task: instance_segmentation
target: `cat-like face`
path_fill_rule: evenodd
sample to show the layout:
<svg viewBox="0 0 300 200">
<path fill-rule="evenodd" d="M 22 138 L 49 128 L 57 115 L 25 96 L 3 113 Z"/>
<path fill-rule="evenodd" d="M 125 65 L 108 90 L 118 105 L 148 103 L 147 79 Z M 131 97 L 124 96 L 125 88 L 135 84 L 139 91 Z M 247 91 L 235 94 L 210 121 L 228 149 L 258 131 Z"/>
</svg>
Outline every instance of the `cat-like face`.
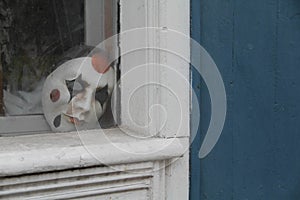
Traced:
<svg viewBox="0 0 300 200">
<path fill-rule="evenodd" d="M 48 76 L 43 88 L 42 101 L 45 118 L 53 131 L 72 131 L 78 129 L 91 129 L 97 127 L 99 118 L 102 116 L 107 106 L 107 104 L 113 90 L 115 73 L 113 68 L 109 66 L 107 60 L 99 54 L 95 54 L 93 57 L 87 57 L 77 58 L 66 62 L 60 66 Z"/>
</svg>

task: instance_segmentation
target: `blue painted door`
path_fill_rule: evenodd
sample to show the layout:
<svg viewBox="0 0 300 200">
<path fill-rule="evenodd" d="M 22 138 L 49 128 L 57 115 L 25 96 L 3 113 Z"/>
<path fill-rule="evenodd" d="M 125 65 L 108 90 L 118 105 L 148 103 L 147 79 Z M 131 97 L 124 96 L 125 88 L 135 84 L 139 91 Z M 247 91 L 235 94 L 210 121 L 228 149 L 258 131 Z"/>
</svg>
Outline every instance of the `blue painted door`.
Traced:
<svg viewBox="0 0 300 200">
<path fill-rule="evenodd" d="M 227 117 L 224 129 L 220 139 L 211 153 L 203 159 L 198 158 L 199 149 L 210 119 L 210 100 L 205 83 L 193 69 L 192 77 L 194 89 L 200 102 L 201 117 L 200 128 L 191 147 L 191 181 L 190 200 L 197 200 L 261 200 L 300 200 L 300 56 L 300 0 L 191 0 L 191 35 L 196 40 L 208 51 L 216 63 L 222 75 L 227 93 Z M 197 53 L 192 49 L 193 54 Z"/>
</svg>

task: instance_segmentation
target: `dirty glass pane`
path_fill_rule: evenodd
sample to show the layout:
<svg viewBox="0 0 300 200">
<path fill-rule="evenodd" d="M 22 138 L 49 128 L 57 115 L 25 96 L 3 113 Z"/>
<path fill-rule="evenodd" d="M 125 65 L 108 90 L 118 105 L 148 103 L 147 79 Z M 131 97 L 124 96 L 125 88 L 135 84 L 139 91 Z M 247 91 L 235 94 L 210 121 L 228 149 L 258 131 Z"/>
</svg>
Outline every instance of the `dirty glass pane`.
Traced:
<svg viewBox="0 0 300 200">
<path fill-rule="evenodd" d="M 86 11 L 85 0 L 0 0 L 0 49 L 1 57 L 0 80 L 0 107 L 2 108 L 1 104 L 5 103 L 5 115 L 17 115 L 38 114 L 42 113 L 41 100 L 41 92 L 45 78 L 61 63 L 69 59 L 85 55 L 92 49 L 85 44 L 86 24 Z M 0 114 L 4 112 L 0 108 Z"/>
</svg>

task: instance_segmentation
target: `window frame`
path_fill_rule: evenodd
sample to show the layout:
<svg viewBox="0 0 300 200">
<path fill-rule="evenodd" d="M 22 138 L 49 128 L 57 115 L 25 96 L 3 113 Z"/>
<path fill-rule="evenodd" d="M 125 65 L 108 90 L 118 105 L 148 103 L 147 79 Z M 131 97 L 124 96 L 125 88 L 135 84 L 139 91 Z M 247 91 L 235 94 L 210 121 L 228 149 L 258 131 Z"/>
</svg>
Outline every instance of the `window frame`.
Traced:
<svg viewBox="0 0 300 200">
<path fill-rule="evenodd" d="M 162 66 L 169 66 L 181 74 L 186 80 L 190 81 L 190 0 L 154 0 L 150 1 L 130 0 L 131 1 L 121 0 L 121 32 L 136 28 L 151 27 L 155 27 L 158 31 L 147 34 L 149 47 L 162 48 L 154 53 L 149 53 L 146 57 L 147 62 L 152 63 L 156 63 Z M 129 108 L 127 102 L 132 101 L 132 105 L 141 105 L 141 101 L 143 106 L 136 106 L 136 112 L 132 112 L 138 115 L 137 119 L 143 119 L 138 123 L 144 124 L 152 120 L 160 121 L 160 110 L 153 109 L 154 116 L 158 116 L 158 118 L 152 118 L 148 115 L 152 105 L 158 102 L 165 106 L 166 111 L 171 118 L 170 122 L 166 124 L 166 130 L 158 131 L 156 126 L 150 126 L 145 134 L 150 135 L 154 132 L 160 132 L 157 137 L 166 139 L 180 139 L 185 149 L 180 159 L 177 158 L 166 161 L 165 176 L 161 176 L 165 183 L 165 199 L 169 200 L 174 199 L 188 199 L 189 193 L 189 150 L 191 93 L 189 85 L 182 85 L 179 92 L 182 109 L 182 125 L 178 133 L 171 127 L 176 127 L 176 116 L 172 116 L 173 112 L 174 99 L 171 98 L 168 93 L 161 90 L 157 90 L 156 86 L 151 87 L 144 94 L 145 99 L 132 100 L 129 94 L 132 94 L 132 84 L 124 82 L 121 78 L 121 125 L 137 133 L 141 133 L 145 130 L 133 125 L 132 124 L 132 118 L 128 112 Z M 158 84 L 165 85 L 175 90 L 178 89 L 177 81 L 171 72 L 159 67 L 149 67 L 147 72 L 146 78 L 149 82 L 153 81 Z M 121 77 L 127 73 L 136 63 L 135 59 L 128 58 L 127 60 L 122 57 L 121 62 Z M 128 41 L 120 35 L 121 50 L 121 54 L 126 54 L 127 46 L 135 45 L 130 40 Z M 176 32 L 183 37 L 173 38 L 172 32 Z M 177 53 L 178 59 L 174 59 L 174 57 L 165 52 Z M 144 17 L 143 12 L 133 12 L 136 10 L 142 10 L 143 8 L 146 14 Z M 145 111 L 145 116 L 141 118 L 138 114 Z M 171 34 L 167 35 L 169 29 Z M 141 21 L 145 17 L 145 22 Z M 126 13 L 133 13 L 131 15 Z"/>
<path fill-rule="evenodd" d="M 160 152 L 152 157 L 139 156 L 139 159 L 133 160 L 129 158 L 123 158 L 122 155 L 116 156 L 116 164 L 147 161 L 160 160 L 163 167 L 160 173 L 160 182 L 158 185 L 162 186 L 163 193 L 160 199 L 188 199 L 189 191 L 189 156 L 190 114 L 190 87 L 185 85 L 180 94 L 183 110 L 183 125 L 179 135 L 173 132 L 163 131 L 156 137 L 147 139 L 146 143 L 140 144 L 139 148 L 157 147 L 166 143 L 170 140 L 176 141 L 170 150 L 166 148 L 167 152 Z M 120 10 L 120 31 L 126 31 L 133 28 L 146 27 L 156 27 L 163 30 L 174 30 L 188 36 L 190 35 L 190 4 L 189 0 L 154 0 L 150 1 L 132 0 L 120 0 L 119 4 Z M 182 41 L 172 47 L 173 42 L 164 31 L 159 32 L 148 35 L 148 41 L 150 46 L 154 44 L 163 49 L 174 48 L 182 53 L 187 62 L 183 64 L 182 62 L 172 60 L 164 51 L 158 51 L 155 53 L 151 53 L 146 56 L 147 62 L 154 62 L 163 65 L 171 66 L 175 69 L 181 71 L 184 77 L 189 81 L 190 69 L 189 65 L 190 47 L 189 39 Z M 31 154 L 31 149 L 25 152 L 21 151 L 24 147 L 21 144 L 13 156 L 16 162 L 15 166 L 19 174 L 25 173 L 18 163 L 23 162 L 26 155 L 25 160 L 29 166 L 36 164 L 41 164 L 37 170 L 59 170 L 61 166 L 45 166 L 49 160 L 45 158 L 38 158 L 41 153 L 32 147 L 35 154 Z M 132 127 L 126 111 L 129 109 L 126 103 L 130 97 L 125 93 L 132 90 L 131 84 L 121 79 L 121 83 L 115 87 L 120 87 L 120 127 L 126 128 L 133 133 L 148 134 L 157 129 L 155 126 L 150 126 L 146 133 L 141 133 L 141 130 Z M 87 167 L 81 163 L 84 158 L 81 146 L 79 154 L 74 155 L 72 143 L 70 141 L 69 148 L 63 148 L 59 147 L 52 149 L 44 149 L 45 153 L 53 160 L 54 165 L 58 158 L 60 163 L 64 161 L 63 158 L 68 159 L 67 167 L 71 168 L 75 166 L 80 167 Z M 162 91 L 157 93 L 153 91 L 157 88 L 153 87 L 146 91 L 144 95 L 144 109 L 149 110 L 152 103 L 159 102 L 163 103 L 166 107 L 167 111 L 172 110 L 172 100 L 167 94 Z M 172 87 L 176 87 L 174 78 L 161 68 L 149 68 L 147 75 L 147 80 L 155 80 L 157 83 L 166 84 Z M 122 58 L 120 63 L 121 69 L 121 75 L 133 65 L 133 60 Z M 66 133 L 62 134 L 47 134 L 42 136 L 46 139 L 51 137 L 57 137 L 57 140 L 66 136 L 71 138 L 73 133 Z M 124 38 L 119 38 L 121 56 L 126 50 L 125 46 L 129 42 Z M 17 144 L 23 140 L 18 137 L 7 137 L 7 141 L 11 140 Z M 26 137 L 27 141 L 34 138 L 41 142 L 40 139 L 41 135 L 34 135 Z M 100 164 L 88 157 L 89 161 L 87 166 Z M 40 116 L 32 116 L 32 122 L 36 123 L 36 121 Z M 0 160 L 11 154 L 0 154 Z M 90 134 L 97 134 L 97 130 L 87 131 Z M 11 120 L 26 119 L 21 116 Z M 136 11 L 141 8 L 145 11 L 138 13 Z M 15 169 L 7 166 L 6 170 Z M 3 127 L 1 123 L 6 123 L 0 120 L 0 127 Z M 22 130 L 22 127 L 18 125 L 18 130 Z M 123 131 L 115 129 L 115 131 L 120 133 Z M 172 128 L 172 122 L 167 126 Z M 174 151 L 174 149 L 180 149 L 180 152 Z M 133 141 L 132 146 L 138 144 Z M 145 21 L 138 21 L 145 18 Z M 44 159 L 42 162 L 37 159 Z M 4 170 L 0 168 L 0 172 Z M 142 13 L 142 16 L 137 16 Z M 69 155 L 75 157 L 68 157 Z M 33 171 L 28 173 L 34 173 Z"/>
</svg>

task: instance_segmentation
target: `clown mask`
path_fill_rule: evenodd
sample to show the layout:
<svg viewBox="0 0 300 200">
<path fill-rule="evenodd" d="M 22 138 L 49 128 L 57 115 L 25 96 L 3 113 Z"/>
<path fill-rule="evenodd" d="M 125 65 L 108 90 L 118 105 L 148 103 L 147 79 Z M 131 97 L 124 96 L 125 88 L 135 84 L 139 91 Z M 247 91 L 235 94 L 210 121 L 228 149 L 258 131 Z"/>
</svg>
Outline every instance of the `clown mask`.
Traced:
<svg viewBox="0 0 300 200">
<path fill-rule="evenodd" d="M 42 104 L 45 117 L 50 126 L 53 131 L 59 132 L 89 129 L 95 128 L 99 125 L 98 120 L 103 114 L 107 106 L 108 101 L 113 91 L 115 74 L 114 69 L 110 67 L 106 58 L 100 54 L 96 54 L 91 57 L 84 57 L 73 59 L 64 63 L 48 76 L 45 82 L 42 95 Z"/>
</svg>

